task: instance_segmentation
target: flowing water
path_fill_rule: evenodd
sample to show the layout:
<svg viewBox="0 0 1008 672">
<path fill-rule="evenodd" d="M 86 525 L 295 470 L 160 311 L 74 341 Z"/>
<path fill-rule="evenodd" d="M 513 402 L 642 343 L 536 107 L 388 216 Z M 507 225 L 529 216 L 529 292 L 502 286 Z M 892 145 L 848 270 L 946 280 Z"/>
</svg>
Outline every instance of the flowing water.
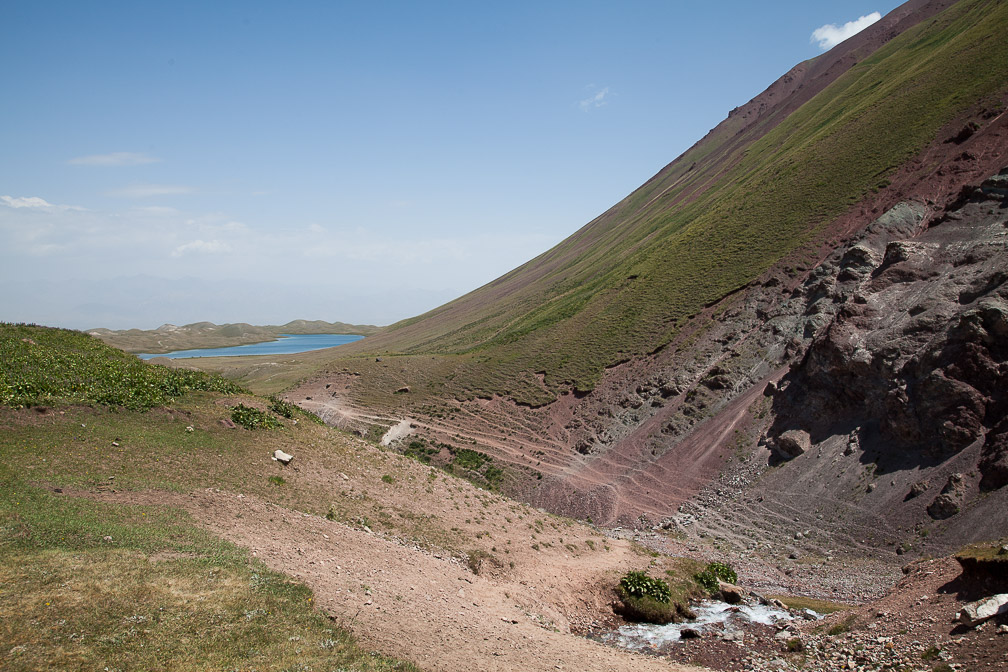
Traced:
<svg viewBox="0 0 1008 672">
<path fill-rule="evenodd" d="M 712 629 L 734 630 L 750 623 L 772 625 L 780 621 L 791 620 L 795 617 L 787 611 L 775 607 L 756 604 L 752 605 L 730 605 L 723 602 L 706 601 L 693 608 L 697 616 L 696 620 L 665 625 L 643 624 L 627 624 L 602 637 L 604 641 L 630 649 L 640 650 L 657 648 L 667 643 L 675 642 L 681 639 L 682 630 L 688 628 L 703 633 Z"/>
</svg>

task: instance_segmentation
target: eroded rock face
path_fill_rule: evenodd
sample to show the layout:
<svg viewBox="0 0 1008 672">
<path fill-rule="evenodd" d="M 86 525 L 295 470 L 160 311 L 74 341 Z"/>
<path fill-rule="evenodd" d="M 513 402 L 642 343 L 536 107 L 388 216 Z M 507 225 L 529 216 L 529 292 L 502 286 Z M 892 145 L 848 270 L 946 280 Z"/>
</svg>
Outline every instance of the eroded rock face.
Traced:
<svg viewBox="0 0 1008 672">
<path fill-rule="evenodd" d="M 777 441 L 777 445 L 780 451 L 786 456 L 791 458 L 796 457 L 808 451 L 811 447 L 811 442 L 809 432 L 802 430 L 788 430 L 781 435 Z"/>
<path fill-rule="evenodd" d="M 784 392 L 773 395 L 779 431 L 798 424 L 810 428 L 813 439 L 847 420 L 878 427 L 883 447 L 933 464 L 978 443 L 982 445 L 978 466 L 984 490 L 1008 485 L 1008 341 L 1008 250 L 1004 244 L 1008 225 L 1008 206 L 992 189 L 975 190 L 921 233 L 912 224 L 923 206 L 898 206 L 881 218 L 839 258 L 831 273 L 820 272 L 806 295 L 819 298 L 808 307 L 830 318 L 817 331 L 805 356 L 784 380 Z M 938 496 L 928 507 L 930 516 L 941 519 L 955 515 L 963 504 L 955 487 Z"/>
</svg>

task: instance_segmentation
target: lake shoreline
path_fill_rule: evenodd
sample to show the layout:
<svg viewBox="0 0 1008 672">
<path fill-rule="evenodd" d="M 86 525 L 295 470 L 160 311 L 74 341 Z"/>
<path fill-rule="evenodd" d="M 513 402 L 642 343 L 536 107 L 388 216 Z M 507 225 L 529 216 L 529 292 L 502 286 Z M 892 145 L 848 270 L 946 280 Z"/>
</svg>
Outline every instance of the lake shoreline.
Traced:
<svg viewBox="0 0 1008 672">
<path fill-rule="evenodd" d="M 364 336 L 357 334 L 281 334 L 271 339 L 231 346 L 198 348 L 193 348 L 162 353 L 136 353 L 137 358 L 149 361 L 157 358 L 178 359 L 192 359 L 196 358 L 296 354 L 335 347 L 362 340 Z"/>
</svg>

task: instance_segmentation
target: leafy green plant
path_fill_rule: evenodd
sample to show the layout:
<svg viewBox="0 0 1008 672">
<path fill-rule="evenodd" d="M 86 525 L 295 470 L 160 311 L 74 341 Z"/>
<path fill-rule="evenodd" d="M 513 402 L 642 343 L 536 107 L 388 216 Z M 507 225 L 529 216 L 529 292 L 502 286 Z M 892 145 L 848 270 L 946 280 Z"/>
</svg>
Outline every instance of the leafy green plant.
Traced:
<svg viewBox="0 0 1008 672">
<path fill-rule="evenodd" d="M 268 478 L 268 481 L 275 486 L 281 486 L 286 484 L 286 480 L 281 476 L 273 475 Z"/>
<path fill-rule="evenodd" d="M 277 397 L 270 397 L 270 410 L 278 415 L 291 420 L 301 409 L 293 403 L 283 400 Z"/>
<path fill-rule="evenodd" d="M 629 620 L 663 624 L 673 622 L 682 608 L 671 601 L 671 590 L 667 582 L 650 576 L 641 571 L 631 571 L 621 578 L 617 591 L 622 604 L 621 613 Z"/>
<path fill-rule="evenodd" d="M 432 456 L 439 452 L 439 448 L 432 447 L 428 446 L 426 442 L 422 440 L 414 440 L 409 443 L 406 449 L 403 450 L 403 454 L 424 464 L 430 464 Z"/>
<path fill-rule="evenodd" d="M 694 576 L 697 583 L 701 586 L 710 594 L 718 591 L 719 580 L 726 583 L 735 584 L 738 580 L 737 573 L 729 564 L 720 562 L 710 562 L 705 569 Z"/>
<path fill-rule="evenodd" d="M 661 579 L 650 577 L 646 573 L 638 571 L 631 571 L 620 580 L 620 587 L 625 594 L 635 597 L 649 597 L 659 602 L 668 603 L 671 597 L 671 592 L 667 582 Z"/>
<path fill-rule="evenodd" d="M 384 474 L 381 478 L 382 482 L 386 483 L 387 484 L 395 484 L 395 478 L 388 474 Z"/>
<path fill-rule="evenodd" d="M 282 427 L 282 423 L 268 414 L 256 408 L 239 404 L 232 408 L 231 418 L 237 424 L 250 430 L 263 429 L 272 429 Z"/>
</svg>

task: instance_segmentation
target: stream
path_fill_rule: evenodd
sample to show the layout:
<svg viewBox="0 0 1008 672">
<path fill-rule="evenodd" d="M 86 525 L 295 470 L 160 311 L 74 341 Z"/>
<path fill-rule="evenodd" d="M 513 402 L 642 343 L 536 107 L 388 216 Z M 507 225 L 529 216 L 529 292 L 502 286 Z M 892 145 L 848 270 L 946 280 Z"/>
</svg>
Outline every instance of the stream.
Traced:
<svg viewBox="0 0 1008 672">
<path fill-rule="evenodd" d="M 668 643 L 680 641 L 683 629 L 692 629 L 702 634 L 714 630 L 728 632 L 741 629 L 746 625 L 753 623 L 772 625 L 778 622 L 795 619 L 794 614 L 776 607 L 757 604 L 749 605 L 732 605 L 718 601 L 705 601 L 692 608 L 697 616 L 695 620 L 664 625 L 646 624 L 627 624 L 601 637 L 605 642 L 633 650 L 654 649 Z"/>
</svg>

